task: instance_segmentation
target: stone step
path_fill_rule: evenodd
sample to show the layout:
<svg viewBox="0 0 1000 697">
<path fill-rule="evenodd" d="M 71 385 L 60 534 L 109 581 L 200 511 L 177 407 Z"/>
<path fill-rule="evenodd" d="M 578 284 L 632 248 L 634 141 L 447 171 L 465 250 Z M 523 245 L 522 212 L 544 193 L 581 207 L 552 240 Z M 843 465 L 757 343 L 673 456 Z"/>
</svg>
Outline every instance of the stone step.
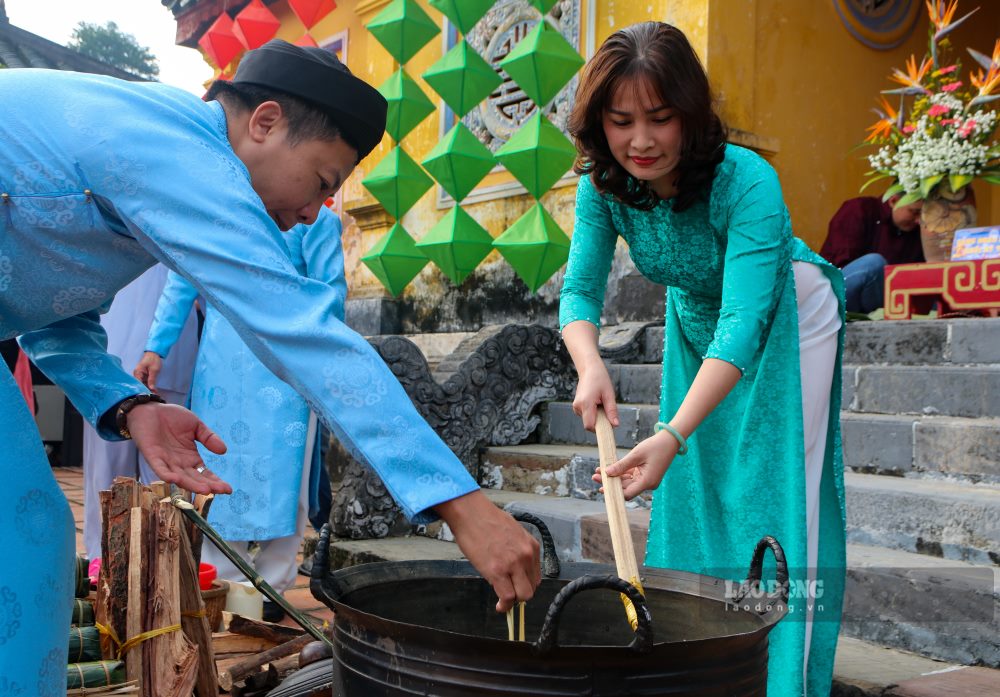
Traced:
<svg viewBox="0 0 1000 697">
<path fill-rule="evenodd" d="M 905 415 L 867 414 L 841 411 L 841 420 L 845 467 L 858 472 L 913 477 L 943 477 L 972 482 L 1000 483 L 1000 419 Z M 596 446 L 595 434 L 585 430 L 569 402 L 551 402 L 546 405 L 538 433 L 541 444 Z M 619 448 L 628 449 L 651 435 L 659 414 L 658 405 L 619 404 L 620 426 L 614 431 Z M 546 452 L 551 457 L 544 464 L 554 470 L 565 468 L 566 461 L 550 461 L 552 457 L 563 455 L 562 451 L 557 448 Z M 503 464 L 510 464 L 518 450 L 504 450 Z M 584 451 L 577 448 L 569 456 L 583 455 Z M 596 463 L 596 453 L 587 461 Z"/>
<path fill-rule="evenodd" d="M 555 444 L 537 444 L 528 446 L 495 446 L 485 449 L 481 456 L 480 480 L 483 486 L 493 490 L 528 493 L 543 496 L 569 497 L 595 500 L 598 495 L 598 485 L 590 479 L 599 463 L 597 447 Z M 628 451 L 621 449 L 618 457 L 623 456 Z"/>
<path fill-rule="evenodd" d="M 842 408 L 855 412 L 893 414 L 904 413 L 966 417 L 1000 417 L 1000 365 L 957 366 L 953 365 L 913 366 L 895 365 L 891 366 L 847 364 L 842 369 Z M 609 364 L 608 369 L 619 402 L 625 404 L 659 404 L 662 370 L 660 364 Z"/>
<path fill-rule="evenodd" d="M 995 567 L 977 565 L 865 545 L 849 544 L 847 580 L 841 634 L 966 665 L 978 663 L 996 668 L 1000 665 L 1000 596 L 997 591 L 1000 570 Z"/>
<path fill-rule="evenodd" d="M 997 688 L 1000 683 L 1000 671 L 988 668 L 963 666 L 929 658 L 912 653 L 889 648 L 842 635 L 838 641 L 831 697 L 968 697 L 1000 694 Z"/>
<path fill-rule="evenodd" d="M 905 476 L 941 476 L 976 482 L 1000 483 L 1000 418 L 986 418 L 932 417 L 852 413 L 843 411 L 841 419 L 845 466 L 859 472 Z"/>
<path fill-rule="evenodd" d="M 955 319 L 948 320 L 852 322 L 848 324 L 845 340 L 844 361 L 861 364 L 981 364 L 1000 363 L 1000 319 Z"/>
<path fill-rule="evenodd" d="M 580 417 L 573 412 L 572 404 L 568 402 L 549 402 L 542 414 L 542 421 L 538 432 L 540 441 L 544 443 L 559 443 L 596 445 L 596 435 L 584 429 Z M 634 404 L 620 403 L 618 407 L 620 425 L 614 431 L 617 445 L 622 448 L 632 448 L 638 442 L 652 435 L 654 426 L 658 419 L 660 407 L 656 404 Z"/>
<path fill-rule="evenodd" d="M 591 479 L 599 464 L 599 452 L 596 445 L 550 444 L 543 444 L 515 446 L 493 446 L 485 449 L 481 456 L 480 482 L 487 489 L 552 497 L 567 497 L 595 501 L 602 501 L 598 484 Z M 640 508 L 648 507 L 651 500 L 651 493 L 645 493 L 629 504 Z M 621 459 L 629 450 L 625 448 L 618 448 L 616 458 Z"/>
<path fill-rule="evenodd" d="M 845 472 L 848 538 L 852 543 L 865 544 L 980 564 L 1000 564 L 1000 487 L 983 484 L 973 485 L 935 480 L 912 479 Z"/>
<path fill-rule="evenodd" d="M 982 564 L 1000 564 L 1000 486 L 933 479 L 918 479 L 845 471 L 845 483 L 848 506 L 848 533 L 850 541 Z M 590 478 L 598 463 L 597 446 L 548 444 L 488 447 L 482 455 L 483 485 L 511 494 L 553 498 L 566 497 L 591 501 L 601 501 L 597 485 Z M 648 494 L 632 503 L 639 508 L 648 508 L 652 496 Z M 624 456 L 625 449 L 618 449 L 618 457 Z"/>
<path fill-rule="evenodd" d="M 622 403 L 637 404 L 658 404 L 660 400 L 662 369 L 661 364 L 608 364 L 608 370 L 618 401 Z"/>
<path fill-rule="evenodd" d="M 353 540 L 332 540 L 330 547 L 330 561 L 332 570 L 361 564 L 385 561 L 438 560 L 452 560 L 465 558 L 457 544 L 420 535 L 413 535 L 405 537 L 391 537 L 379 539 Z"/>
<path fill-rule="evenodd" d="M 1000 417 L 1000 365 L 964 366 L 873 366 L 845 365 L 843 371 L 843 409 L 861 413 L 942 415 L 961 417 Z"/>
<path fill-rule="evenodd" d="M 844 362 L 858 364 L 893 364 L 914 365 L 937 364 L 1000 364 L 1000 319 L 955 319 L 948 320 L 850 322 L 845 335 Z M 664 327 L 646 327 L 642 349 L 642 363 L 661 363 L 662 357 Z"/>
</svg>

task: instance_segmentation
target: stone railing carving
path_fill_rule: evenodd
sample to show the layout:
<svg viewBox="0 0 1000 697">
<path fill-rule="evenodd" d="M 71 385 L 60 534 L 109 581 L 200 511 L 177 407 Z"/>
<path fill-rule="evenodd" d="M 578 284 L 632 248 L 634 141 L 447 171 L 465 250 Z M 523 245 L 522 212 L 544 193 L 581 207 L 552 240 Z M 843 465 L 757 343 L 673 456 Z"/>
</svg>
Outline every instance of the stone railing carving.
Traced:
<svg viewBox="0 0 1000 697">
<path fill-rule="evenodd" d="M 369 340 L 406 390 L 417 409 L 479 482 L 479 448 L 489 445 L 515 445 L 525 440 L 540 423 L 535 409 L 540 403 L 571 397 L 577 379 L 572 363 L 557 331 L 543 326 L 505 325 L 485 328 L 461 344 L 432 374 L 418 346 L 401 336 L 378 336 Z M 409 531 L 409 526 L 375 472 L 355 461 L 341 448 L 334 447 L 326 459 L 335 492 L 330 520 L 337 537 L 353 539 L 377 538 Z"/>
</svg>

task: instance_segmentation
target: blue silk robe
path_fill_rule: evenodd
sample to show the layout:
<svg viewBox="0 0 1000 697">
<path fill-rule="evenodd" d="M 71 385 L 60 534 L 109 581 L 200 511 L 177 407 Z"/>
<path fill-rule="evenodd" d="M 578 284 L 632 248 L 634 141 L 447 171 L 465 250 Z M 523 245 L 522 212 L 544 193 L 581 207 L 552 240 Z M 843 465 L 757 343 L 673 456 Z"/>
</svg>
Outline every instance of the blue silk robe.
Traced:
<svg viewBox="0 0 1000 697">
<path fill-rule="evenodd" d="M 226 540 L 268 540 L 295 534 L 302 472 L 307 454 L 311 459 L 313 479 L 318 483 L 319 447 L 306 448 L 310 411 L 304 400 L 257 359 L 224 317 L 208 305 L 190 392 L 190 408 L 227 442 L 227 454 L 215 455 L 199 445 L 199 449 L 209 468 L 233 487 L 233 495 L 220 497 L 210 510 L 209 521 Z M 314 225 L 297 225 L 283 236 L 291 259 L 300 274 L 329 284 L 338 294 L 337 318 L 343 320 L 346 294 L 340 220 L 325 207 Z M 197 296 L 197 290 L 180 275 L 170 272 L 155 314 L 146 349 L 165 357 L 177 339 Z"/>
<path fill-rule="evenodd" d="M 253 190 L 248 171 L 231 149 L 223 108 L 166 85 L 129 83 L 105 77 L 54 71 L 0 69 L 0 338 L 19 336 L 23 348 L 107 440 L 119 435 L 97 422 L 121 399 L 147 390 L 105 352 L 106 336 L 97 319 L 118 290 L 158 260 L 187 279 L 230 324 L 264 365 L 294 388 L 356 458 L 373 466 L 411 521 L 431 520 L 431 507 L 478 488 L 456 457 L 419 416 L 401 386 L 367 342 L 336 318 L 343 296 L 331 285 L 302 276 L 289 258 L 279 230 Z M 65 670 L 74 548 L 72 517 L 46 461 L 36 428 L 6 368 L 0 371 L 0 434 L 5 482 L 0 499 L 0 546 L 7 561 L 0 568 L 0 694 L 65 695 Z"/>
</svg>

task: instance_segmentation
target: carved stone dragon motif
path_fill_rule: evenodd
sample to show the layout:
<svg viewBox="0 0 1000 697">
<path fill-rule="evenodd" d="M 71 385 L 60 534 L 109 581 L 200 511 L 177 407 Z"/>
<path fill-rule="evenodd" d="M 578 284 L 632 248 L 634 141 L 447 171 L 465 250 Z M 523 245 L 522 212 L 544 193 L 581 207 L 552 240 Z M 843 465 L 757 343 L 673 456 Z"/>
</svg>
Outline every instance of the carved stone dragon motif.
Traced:
<svg viewBox="0 0 1000 697">
<path fill-rule="evenodd" d="M 401 336 L 379 336 L 368 339 L 400 382 L 418 410 L 479 482 L 479 449 L 487 445 L 517 445 L 530 435 L 540 423 L 535 408 L 543 402 L 571 398 L 576 380 L 572 362 L 556 330 L 538 325 L 508 325 L 487 327 L 462 343 L 432 374 L 420 349 L 412 342 Z M 334 447 L 326 459 L 335 492 L 330 520 L 337 537 L 353 539 L 379 538 L 408 531 L 409 526 L 376 474 L 352 458 L 344 449 Z"/>
</svg>

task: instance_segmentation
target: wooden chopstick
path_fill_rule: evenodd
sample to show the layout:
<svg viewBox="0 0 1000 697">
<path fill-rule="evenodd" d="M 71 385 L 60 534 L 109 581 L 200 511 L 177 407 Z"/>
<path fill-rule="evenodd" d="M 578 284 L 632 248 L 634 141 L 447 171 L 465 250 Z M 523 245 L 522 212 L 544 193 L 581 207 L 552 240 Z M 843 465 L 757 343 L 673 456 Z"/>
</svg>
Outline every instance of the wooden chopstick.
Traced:
<svg viewBox="0 0 1000 697">
<path fill-rule="evenodd" d="M 525 602 L 518 603 L 520 619 L 519 620 L 518 641 L 525 642 Z M 515 631 L 514 608 L 512 607 L 507 612 L 508 636 L 509 641 L 515 641 Z"/>
</svg>

